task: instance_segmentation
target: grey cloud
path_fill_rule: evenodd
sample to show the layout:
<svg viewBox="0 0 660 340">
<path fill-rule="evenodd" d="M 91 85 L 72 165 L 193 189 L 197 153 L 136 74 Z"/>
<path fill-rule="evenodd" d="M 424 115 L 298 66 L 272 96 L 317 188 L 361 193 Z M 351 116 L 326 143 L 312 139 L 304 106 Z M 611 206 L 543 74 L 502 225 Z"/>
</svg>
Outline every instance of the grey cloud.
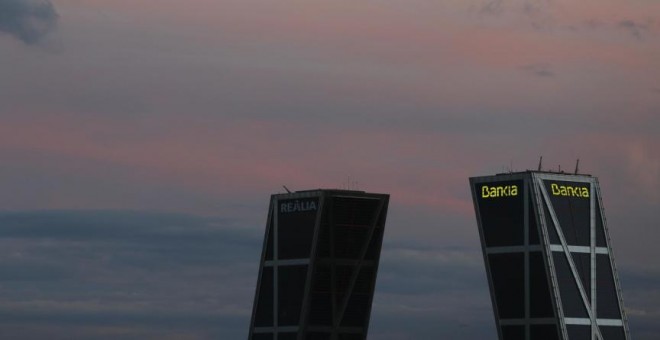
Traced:
<svg viewBox="0 0 660 340">
<path fill-rule="evenodd" d="M 38 242 L 45 239 L 52 242 L 39 247 L 58 256 L 81 255 L 92 250 L 83 245 L 93 245 L 98 253 L 113 253 L 104 263 L 122 265 L 129 262 L 134 266 L 158 266 L 163 262 L 153 261 L 160 257 L 168 266 L 178 265 L 214 263 L 219 258 L 226 260 L 241 260 L 242 250 L 261 246 L 260 235 L 251 230 L 233 227 L 230 220 L 171 213 L 154 213 L 123 211 L 42 211 L 38 212 L 0 213 L 0 239 L 22 240 L 26 244 Z M 50 243 L 66 246 L 64 250 L 49 246 Z M 118 249 L 122 251 L 112 252 Z"/>
<path fill-rule="evenodd" d="M 587 30 L 605 32 L 609 34 L 615 31 L 622 32 L 640 41 L 653 32 L 655 27 L 657 27 L 653 19 L 641 20 L 635 20 L 629 19 L 617 21 L 610 21 L 596 18 L 592 18 L 583 22 L 579 27 Z"/>
<path fill-rule="evenodd" d="M 530 16 L 535 16 L 542 13 L 545 13 L 552 3 L 552 1 L 544 0 L 511 0 L 507 1 L 501 0 L 489 0 L 482 3 L 478 10 L 482 13 L 485 14 L 499 15 L 505 12 L 520 13 Z"/>
<path fill-rule="evenodd" d="M 387 242 L 383 248 L 376 289 L 370 331 L 370 339 L 427 339 L 430 333 L 439 338 L 456 339 L 483 339 L 492 338 L 496 333 L 491 321 L 492 314 L 487 282 L 479 249 L 467 247 L 428 247 L 416 245 L 403 244 L 398 242 Z"/>
<path fill-rule="evenodd" d="M 650 28 L 649 24 L 642 23 L 632 20 L 624 20 L 619 22 L 618 27 L 623 29 L 627 31 L 631 34 L 636 38 L 641 40 L 649 32 Z"/>
<path fill-rule="evenodd" d="M 618 23 L 618 27 L 623 29 L 627 31 L 631 34 L 636 38 L 641 40 L 646 33 L 648 32 L 649 28 L 648 24 L 641 23 L 631 20 L 624 20 Z"/>
<path fill-rule="evenodd" d="M 627 290 L 639 292 L 651 292 L 660 293 L 660 270 L 647 271 L 626 269 L 621 271 L 620 275 L 624 276 L 623 284 L 622 282 L 624 291 Z M 660 307 L 657 308 L 660 312 Z"/>
<path fill-rule="evenodd" d="M 545 12 L 548 7 L 552 5 L 553 1 L 547 0 L 527 0 L 522 3 L 523 12 L 529 15 L 535 15 L 539 13 Z"/>
<path fill-rule="evenodd" d="M 538 63 L 536 64 L 531 64 L 523 66 L 522 69 L 527 72 L 536 76 L 543 77 L 551 77 L 555 76 L 555 73 L 552 68 L 552 65 L 545 63 Z"/>
<path fill-rule="evenodd" d="M 502 13 L 503 9 L 503 1 L 501 0 L 491 0 L 482 5 L 480 9 L 480 12 L 484 14 L 498 15 L 498 14 Z"/>
<path fill-rule="evenodd" d="M 478 249 L 464 248 L 457 249 L 445 248 L 425 249 L 417 247 L 405 247 L 385 244 L 381 258 L 382 264 L 379 276 L 385 278 L 379 287 L 381 291 L 390 294 L 415 295 L 444 292 L 452 292 L 452 295 L 459 295 L 467 291 L 473 291 L 485 287 L 485 279 L 478 269 L 482 267 L 481 256 Z"/>
<path fill-rule="evenodd" d="M 656 269 L 646 268 L 639 268 L 634 270 L 628 269 L 619 270 L 619 273 L 622 289 L 623 298 L 631 328 L 631 333 L 638 339 L 653 339 L 657 338 L 658 330 L 658 321 L 660 318 L 660 273 Z"/>
<path fill-rule="evenodd" d="M 0 326 L 4 337 L 26 339 L 62 339 L 73 338 L 96 339 L 238 339 L 246 337 L 251 310 L 262 243 L 262 231 L 242 227 L 234 220 L 173 213 L 121 211 L 0 212 L 0 301 Z M 496 334 L 481 251 L 475 246 L 426 246 L 398 240 L 384 243 L 376 289 L 369 338 L 386 340 L 405 339 L 427 339 L 431 333 L 444 338 L 476 339 L 493 338 Z M 631 313 L 630 318 L 634 333 L 638 339 L 654 339 L 658 314 L 660 273 L 642 269 L 620 271 L 626 307 L 639 313 Z"/>
<path fill-rule="evenodd" d="M 11 35 L 27 44 L 33 44 L 39 41 L 45 35 L 55 29 L 58 19 L 58 15 L 53 4 L 48 0 L 2 0 L 0 3 L 0 31 Z"/>
<path fill-rule="evenodd" d="M 67 239 L 71 240 L 80 239 L 87 241 L 97 239 L 118 239 L 161 238 L 175 235 L 178 240 L 184 239 L 193 235 L 208 239 L 208 235 L 215 233 L 214 225 L 227 225 L 228 220 L 198 217 L 192 215 L 172 213 L 155 213 L 131 211 L 93 211 L 72 211 L 60 210 L 53 211 L 8 212 L 0 214 L 0 223 L 4 226 L 0 230 L 0 237 Z"/>
<path fill-rule="evenodd" d="M 244 338 L 252 302 L 262 235 L 236 226 L 231 220 L 182 214 L 121 211 L 40 211 L 0 213 L 0 287 L 0 298 L 4 302 L 0 309 L 0 329 L 11 329 L 13 338 L 38 339 L 51 332 L 56 339 L 71 338 L 73 333 L 87 339 L 105 339 L 110 329 L 116 329 L 121 338 L 162 339 L 162 329 L 168 329 L 167 334 L 193 339 Z"/>
<path fill-rule="evenodd" d="M 514 17 L 518 17 L 528 22 L 531 28 L 539 31 L 543 31 L 554 27 L 553 11 L 554 11 L 553 1 L 549 0 L 489 0 L 481 3 L 478 8 L 478 13 L 487 16 L 507 16 L 507 21 Z"/>
</svg>

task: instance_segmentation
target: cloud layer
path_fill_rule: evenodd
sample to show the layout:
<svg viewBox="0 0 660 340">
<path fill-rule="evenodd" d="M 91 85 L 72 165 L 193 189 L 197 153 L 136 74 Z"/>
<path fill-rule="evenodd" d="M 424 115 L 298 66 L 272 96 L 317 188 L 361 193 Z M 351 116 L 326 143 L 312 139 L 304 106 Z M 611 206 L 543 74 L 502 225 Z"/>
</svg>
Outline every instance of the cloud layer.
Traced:
<svg viewBox="0 0 660 340">
<path fill-rule="evenodd" d="M 4 214 L 0 215 L 0 231 L 2 280 L 1 307 L 3 338 L 38 339 L 49 333 L 57 339 L 74 338 L 102 339 L 117 336 L 124 338 L 181 338 L 200 339 L 244 337 L 250 311 L 257 264 L 249 259 L 258 258 L 260 242 L 259 237 L 231 226 L 231 221 L 200 218 L 188 215 L 121 212 L 34 212 Z"/>
<path fill-rule="evenodd" d="M 0 31 L 11 35 L 27 44 L 33 44 L 39 41 L 48 33 L 55 29 L 58 19 L 58 15 L 52 3 L 48 0 L 3 0 L 0 4 Z"/>
<path fill-rule="evenodd" d="M 67 339 L 74 338 L 97 339 L 239 339 L 247 336 L 262 241 L 262 230 L 247 231 L 231 220 L 182 214 L 144 213 L 125 211 L 34 211 L 0 214 L 0 302 L 0 335 L 7 338 L 34 339 Z M 378 277 L 369 338 L 396 340 L 425 338 L 432 334 L 440 334 L 447 338 L 476 339 L 492 339 L 495 335 L 489 296 L 480 250 L 476 247 L 407 245 L 386 236 Z M 621 278 L 633 333 L 637 339 L 653 339 L 657 327 L 654 322 L 660 315 L 660 272 L 623 270 Z"/>
</svg>

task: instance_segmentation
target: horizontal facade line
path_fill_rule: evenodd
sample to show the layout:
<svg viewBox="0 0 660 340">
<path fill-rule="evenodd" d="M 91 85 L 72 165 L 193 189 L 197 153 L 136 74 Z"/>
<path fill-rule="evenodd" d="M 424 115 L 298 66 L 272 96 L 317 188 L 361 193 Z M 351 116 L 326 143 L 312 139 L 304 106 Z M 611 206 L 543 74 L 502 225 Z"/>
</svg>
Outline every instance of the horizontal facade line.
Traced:
<svg viewBox="0 0 660 340">
<path fill-rule="evenodd" d="M 499 321 L 500 325 L 506 326 L 510 325 L 514 325 L 537 324 L 556 324 L 556 319 L 552 318 L 531 318 L 529 319 L 500 319 Z"/>
<path fill-rule="evenodd" d="M 564 318 L 566 325 L 591 325 L 591 319 L 585 318 Z M 623 321 L 619 319 L 597 319 L 597 325 L 602 326 L 623 326 Z"/>
<path fill-rule="evenodd" d="M 486 253 L 491 254 L 512 253 L 516 253 L 528 251 L 541 251 L 541 246 L 539 245 L 531 245 L 529 246 L 515 246 L 493 247 L 487 247 L 486 249 Z"/>
<path fill-rule="evenodd" d="M 338 227 L 345 227 L 364 228 L 371 228 L 372 226 L 373 225 L 365 224 L 358 224 L 340 223 L 334 223 L 333 226 Z"/>
<path fill-rule="evenodd" d="M 264 262 L 264 266 L 272 266 L 277 265 L 277 266 L 298 265 L 308 265 L 310 261 L 309 259 L 288 259 L 286 260 L 269 260 Z"/>
<path fill-rule="evenodd" d="M 623 327 L 623 321 L 618 319 L 597 319 L 597 325 L 602 326 L 619 326 Z"/>
<path fill-rule="evenodd" d="M 281 326 L 279 327 L 256 327 L 253 329 L 253 333 L 270 333 L 279 332 L 277 333 L 286 332 L 298 332 L 299 328 L 298 326 Z"/>
<path fill-rule="evenodd" d="M 557 319 L 551 318 L 532 318 L 530 319 L 500 319 L 499 321 L 500 325 L 513 325 L 536 324 L 555 324 Z M 565 318 L 565 323 L 569 325 L 591 325 L 591 319 L 587 318 Z M 597 319 L 597 324 L 600 326 L 623 326 L 623 321 L 619 319 Z"/>
<path fill-rule="evenodd" d="M 587 178 L 583 177 L 586 175 L 579 174 L 575 175 L 560 173 L 561 174 L 545 173 L 537 173 L 532 175 L 543 180 L 567 181 L 574 182 L 585 183 L 594 183 L 595 185 L 595 181 L 592 177 Z"/>
<path fill-rule="evenodd" d="M 308 259 L 290 259 L 288 260 L 269 260 L 264 262 L 264 266 L 271 267 L 277 265 L 277 266 L 298 265 L 308 265 L 311 261 Z M 326 264 L 347 265 L 354 266 L 358 264 L 360 260 L 342 259 L 319 258 L 317 261 L 322 264 Z M 375 261 L 371 260 L 366 260 L 361 263 L 362 266 L 371 266 L 375 265 Z"/>
<path fill-rule="evenodd" d="M 350 333 L 359 334 L 364 332 L 364 329 L 359 327 L 338 327 L 335 329 L 339 332 L 344 333 Z M 328 326 L 308 326 L 307 329 L 308 332 L 332 332 L 335 328 Z"/>
<path fill-rule="evenodd" d="M 360 260 L 342 259 L 320 258 L 319 257 L 315 263 L 325 264 L 348 265 L 352 266 L 356 266 L 359 264 L 363 266 L 371 266 L 375 265 L 375 261 L 371 260 L 365 260 L 360 263 Z"/>
<path fill-rule="evenodd" d="M 341 195 L 333 195 L 333 197 L 338 198 L 347 198 L 365 200 L 377 200 L 382 199 L 377 197 L 359 196 Z"/>
<path fill-rule="evenodd" d="M 588 246 L 568 246 L 569 252 L 576 253 L 591 253 L 591 248 Z M 550 245 L 550 247 L 551 251 L 556 252 L 563 252 L 564 250 L 562 246 L 563 245 L 552 244 L 554 245 Z M 595 253 L 600 254 L 609 254 L 608 249 L 609 248 L 603 247 L 596 247 L 595 249 Z"/>
<path fill-rule="evenodd" d="M 541 251 L 541 245 L 534 245 L 524 246 L 513 246 L 491 247 L 486 247 L 486 252 L 489 254 L 512 253 L 516 253 L 528 251 L 532 252 L 537 251 Z M 591 253 L 591 248 L 587 246 L 568 246 L 569 252 L 576 253 Z M 604 247 L 595 247 L 595 254 L 609 254 L 608 248 Z M 562 245 L 554 244 L 550 246 L 551 251 L 556 252 L 564 252 Z"/>
<path fill-rule="evenodd" d="M 585 318 L 565 318 L 564 320 L 565 324 L 570 325 L 591 325 L 591 319 Z"/>
</svg>

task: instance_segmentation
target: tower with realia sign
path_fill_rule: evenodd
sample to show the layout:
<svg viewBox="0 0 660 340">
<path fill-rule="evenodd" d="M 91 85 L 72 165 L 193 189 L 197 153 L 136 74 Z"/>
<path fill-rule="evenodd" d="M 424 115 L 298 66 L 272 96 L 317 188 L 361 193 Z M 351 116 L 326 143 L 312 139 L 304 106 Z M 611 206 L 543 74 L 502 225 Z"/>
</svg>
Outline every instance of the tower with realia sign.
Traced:
<svg viewBox="0 0 660 340">
<path fill-rule="evenodd" d="M 275 195 L 271 197 L 248 340 L 366 340 L 389 199 L 389 195 L 347 190 L 324 190 L 320 189 Z"/>
<path fill-rule="evenodd" d="M 587 175 L 575 175 L 536 171 L 527 171 L 470 178 L 470 182 L 498 334 L 500 340 L 629 340 L 630 336 L 624 309 L 597 178 Z"/>
</svg>

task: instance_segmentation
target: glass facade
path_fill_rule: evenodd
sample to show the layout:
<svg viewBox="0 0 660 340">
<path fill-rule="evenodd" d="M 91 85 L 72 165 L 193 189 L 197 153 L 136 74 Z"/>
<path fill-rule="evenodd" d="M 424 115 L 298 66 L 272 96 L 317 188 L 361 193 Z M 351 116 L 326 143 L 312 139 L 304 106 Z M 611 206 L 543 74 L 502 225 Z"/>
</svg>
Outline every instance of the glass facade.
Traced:
<svg viewBox="0 0 660 340">
<path fill-rule="evenodd" d="M 621 300 L 618 280 L 611 253 L 597 179 L 590 176 L 528 171 L 523 172 L 471 178 L 470 181 L 498 333 L 501 340 L 520 339 L 604 340 L 608 339 L 629 340 L 629 332 Z"/>
<path fill-rule="evenodd" d="M 330 190 L 316 190 L 277 195 L 272 196 L 258 281 L 249 335 L 249 339 L 295 340 L 332 339 L 359 340 L 366 339 L 389 197 L 383 194 L 372 194 L 356 191 Z"/>
</svg>

